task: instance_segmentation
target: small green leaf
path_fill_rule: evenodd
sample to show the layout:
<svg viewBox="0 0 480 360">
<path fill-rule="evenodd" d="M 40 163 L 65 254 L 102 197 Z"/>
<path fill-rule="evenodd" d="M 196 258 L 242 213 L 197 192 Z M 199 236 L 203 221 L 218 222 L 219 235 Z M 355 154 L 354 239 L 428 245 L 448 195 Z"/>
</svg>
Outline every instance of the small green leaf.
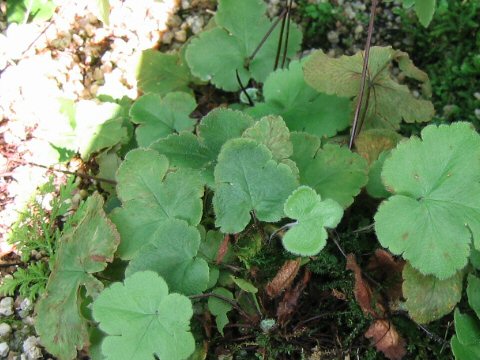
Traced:
<svg viewBox="0 0 480 360">
<path fill-rule="evenodd" d="M 351 104 L 350 99 L 320 93 L 309 86 L 304 79 L 302 65 L 306 61 L 292 61 L 288 69 L 279 69 L 268 76 L 263 87 L 264 103 L 258 103 L 246 112 L 258 118 L 263 116 L 272 114 L 282 116 L 291 131 L 304 131 L 322 137 L 330 137 L 349 126 L 350 122 Z"/>
<path fill-rule="evenodd" d="M 415 3 L 415 12 L 417 15 L 421 24 L 425 27 L 429 27 L 428 26 L 433 18 L 434 12 L 435 14 L 436 4 L 436 0 L 416 0 Z"/>
<path fill-rule="evenodd" d="M 434 114 L 432 102 L 421 99 L 416 99 L 411 93 L 408 87 L 397 82 L 389 72 L 393 61 L 397 62 L 407 76 L 420 81 L 425 90 L 425 95 L 429 95 L 429 83 L 427 75 L 412 64 L 406 53 L 387 47 L 372 47 L 370 51 L 368 79 L 369 85 L 366 90 L 364 107 L 368 104 L 364 122 L 364 128 L 382 128 L 398 130 L 402 119 L 407 123 L 424 122 L 430 121 Z M 359 93 L 364 55 L 363 50 L 352 56 L 342 56 L 337 59 L 331 58 L 321 51 L 315 51 L 304 66 L 304 73 L 306 82 L 318 91 L 328 94 L 352 98 L 355 104 Z"/>
<path fill-rule="evenodd" d="M 422 130 L 422 140 L 415 138 L 400 143 L 385 162 L 382 173 L 382 177 L 387 189 L 394 195 L 381 204 L 375 217 L 375 228 L 380 243 L 394 254 L 401 255 L 422 273 L 434 275 L 441 279 L 448 279 L 467 264 L 472 240 L 475 248 L 480 248 L 480 162 L 480 137 L 469 124 L 457 122 L 451 125 L 429 126 Z"/>
<path fill-rule="evenodd" d="M 452 311 L 461 298 L 463 285 L 463 280 L 464 274 L 462 270 L 458 272 L 450 278 L 441 280 L 431 275 L 424 275 L 414 269 L 408 261 L 403 270 L 403 295 L 406 299 L 405 305 L 409 313 L 410 317 L 419 323 L 427 323 L 440 318 Z"/>
<path fill-rule="evenodd" d="M 457 336 L 453 336 L 451 340 L 451 348 L 456 360 L 478 360 L 480 357 L 480 345 L 465 345 L 460 342 Z"/>
<path fill-rule="evenodd" d="M 145 93 L 155 93 L 164 96 L 171 92 L 180 91 L 188 93 L 192 93 L 192 91 L 188 86 L 191 81 L 191 75 L 189 69 L 178 53 L 174 54 L 165 54 L 153 49 L 143 50 L 136 72 L 137 82 L 137 87 Z"/>
<path fill-rule="evenodd" d="M 97 5 L 98 17 L 104 24 L 108 26 L 109 24 L 110 4 L 109 0 L 96 0 Z"/>
<path fill-rule="evenodd" d="M 83 300 L 79 290 L 83 287 L 87 288 L 87 296 L 95 297 L 103 288 L 103 284 L 92 275 L 105 269 L 108 262 L 113 261 L 113 255 L 120 241 L 120 237 L 113 224 L 107 219 L 103 209 L 103 198 L 96 192 L 78 209 L 71 222 L 76 225 L 64 234 L 60 240 L 53 267 L 45 293 L 36 306 L 37 315 L 35 328 L 48 352 L 62 359 L 76 359 L 77 349 L 81 349 L 88 343 L 88 321 L 80 314 L 79 310 Z"/>
<path fill-rule="evenodd" d="M 196 169 L 201 171 L 206 183 L 212 188 L 214 184 L 213 175 L 213 170 L 217 160 L 218 155 L 222 146 L 227 140 L 240 137 L 245 130 L 253 124 L 253 119 L 249 116 L 241 112 L 227 109 L 218 108 L 212 111 L 203 118 L 198 128 L 198 137 L 185 131 L 178 135 L 172 135 L 166 138 L 153 143 L 150 147 L 167 156 L 173 166 L 180 168 Z"/>
<path fill-rule="evenodd" d="M 163 360 L 183 360 L 193 353 L 195 346 L 194 338 L 190 331 L 190 320 L 193 315 L 193 310 L 191 302 L 187 297 L 179 294 L 169 294 L 167 285 L 161 277 L 150 271 L 136 273 L 129 277 L 122 283 L 115 283 L 103 291 L 93 304 L 93 318 L 100 323 L 100 329 L 107 333 L 102 345 L 102 352 L 107 360 L 126 360 L 130 359 L 143 360 L 152 360 L 154 355 Z"/>
<path fill-rule="evenodd" d="M 286 250 L 298 255 L 305 256 L 312 256 L 317 254 L 325 247 L 328 235 L 324 227 L 334 228 L 338 225 L 343 215 L 343 210 L 341 206 L 333 200 L 329 199 L 322 201 L 321 197 L 312 188 L 305 186 L 301 186 L 292 193 L 285 203 L 285 214 L 289 217 L 298 221 L 292 226 L 283 237 L 283 244 Z"/>
<path fill-rule="evenodd" d="M 477 277 L 471 274 L 469 274 L 468 279 L 467 294 L 468 298 L 468 302 L 470 306 L 475 312 L 476 313 L 478 318 L 480 318 L 480 278 Z M 480 343 L 480 338 L 479 341 Z"/>
<path fill-rule="evenodd" d="M 353 197 L 357 195 L 361 189 L 367 182 L 367 161 L 357 154 L 353 153 L 347 148 L 332 144 L 327 144 L 323 148 L 318 149 L 319 140 L 313 140 L 316 138 L 306 137 L 301 133 L 293 133 L 291 136 L 294 147 L 294 153 L 292 157 L 298 167 L 300 174 L 300 184 L 312 187 L 323 199 L 331 199 L 337 202 L 345 208 L 349 206 L 353 201 Z M 307 138 L 307 143 L 302 140 Z"/>
<path fill-rule="evenodd" d="M 228 141 L 223 147 L 218 159 L 218 163 L 215 169 L 215 183 L 216 190 L 213 200 L 213 204 L 216 216 L 216 225 L 220 227 L 223 233 L 237 233 L 242 231 L 250 221 L 250 212 L 253 211 L 258 219 L 262 221 L 274 222 L 279 220 L 284 216 L 283 209 L 283 204 L 287 197 L 297 186 L 297 182 L 291 169 L 286 165 L 277 163 L 266 146 L 249 139 L 234 139 Z"/>
<path fill-rule="evenodd" d="M 136 139 L 140 147 L 148 147 L 152 142 L 166 137 L 171 134 L 185 130 L 192 130 L 196 121 L 188 116 L 196 109 L 197 105 L 194 97 L 186 93 L 178 92 L 172 92 L 163 97 L 157 94 L 148 94 L 141 97 L 134 103 L 130 110 L 130 114 L 133 122 L 140 125 L 136 130 Z"/>
<path fill-rule="evenodd" d="M 131 259 L 134 255 L 143 245 L 147 244 L 161 234 L 163 223 L 170 219 L 178 219 L 185 220 L 190 225 L 195 226 L 199 224 L 202 214 L 203 181 L 198 173 L 192 170 L 182 169 L 167 174 L 169 163 L 165 156 L 158 154 L 155 150 L 137 149 L 129 152 L 120 167 L 117 174 L 117 193 L 122 202 L 123 206 L 114 210 L 111 214 L 111 219 L 117 226 L 122 238 L 119 248 L 119 256 L 126 260 Z"/>
<path fill-rule="evenodd" d="M 196 228 L 188 225 L 184 220 L 172 219 L 164 222 L 158 229 L 158 234 L 147 244 L 142 247 L 135 255 L 130 262 L 125 272 L 126 277 L 138 272 L 148 270 L 154 271 L 160 275 L 167 283 L 171 291 L 182 293 L 188 295 L 201 293 L 206 290 L 209 279 L 209 269 L 208 265 L 204 259 L 196 257 L 200 244 L 200 234 Z"/>
<path fill-rule="evenodd" d="M 222 336 L 224 335 L 223 330 L 225 326 L 229 322 L 227 314 L 232 309 L 232 305 L 224 300 L 211 296 L 208 300 L 208 308 L 211 314 L 215 316 L 217 327 Z M 212 291 L 212 293 L 225 297 L 225 298 L 233 300 L 233 296 L 231 292 L 224 288 L 217 288 Z"/>
<path fill-rule="evenodd" d="M 55 12 L 57 6 L 55 1 L 49 0 L 6 0 L 7 8 L 7 22 L 10 23 L 14 22 L 17 23 L 24 23 L 28 21 L 37 21 L 37 22 L 49 20 Z"/>
<path fill-rule="evenodd" d="M 242 290 L 248 293 L 255 294 L 259 291 L 258 290 L 253 284 L 248 281 L 244 279 L 239 278 L 232 275 L 232 279 L 235 284 Z"/>
</svg>

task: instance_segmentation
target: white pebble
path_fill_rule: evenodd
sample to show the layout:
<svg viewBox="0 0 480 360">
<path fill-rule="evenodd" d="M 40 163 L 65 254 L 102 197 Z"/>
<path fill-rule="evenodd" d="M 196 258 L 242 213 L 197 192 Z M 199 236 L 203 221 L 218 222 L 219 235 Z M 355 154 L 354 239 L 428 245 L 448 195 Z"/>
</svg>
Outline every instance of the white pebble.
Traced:
<svg viewBox="0 0 480 360">
<path fill-rule="evenodd" d="M 175 33 L 175 38 L 177 41 L 182 43 L 186 41 L 187 37 L 186 31 L 185 30 L 181 30 L 176 32 Z"/>
<path fill-rule="evenodd" d="M 2 342 L 1 344 L 0 342 L 0 357 L 4 358 L 7 357 L 10 349 L 9 350 L 9 346 L 6 342 Z"/>
<path fill-rule="evenodd" d="M 1 323 L 0 326 L 0 338 L 3 338 L 8 337 L 8 336 L 11 332 L 12 331 L 11 326 L 7 323 Z"/>
<path fill-rule="evenodd" d="M 0 315 L 7 316 L 9 316 L 13 314 L 14 312 L 13 307 L 14 303 L 14 299 L 11 297 L 4 297 L 0 302 Z"/>
<path fill-rule="evenodd" d="M 34 336 L 30 336 L 24 341 L 23 346 L 23 351 L 25 354 L 28 360 L 34 360 L 38 359 L 42 357 L 42 353 L 40 348 L 38 346 L 39 340 L 40 339 Z"/>
<path fill-rule="evenodd" d="M 480 109 L 475 109 L 475 116 L 478 117 L 476 118 L 480 120 Z"/>
</svg>

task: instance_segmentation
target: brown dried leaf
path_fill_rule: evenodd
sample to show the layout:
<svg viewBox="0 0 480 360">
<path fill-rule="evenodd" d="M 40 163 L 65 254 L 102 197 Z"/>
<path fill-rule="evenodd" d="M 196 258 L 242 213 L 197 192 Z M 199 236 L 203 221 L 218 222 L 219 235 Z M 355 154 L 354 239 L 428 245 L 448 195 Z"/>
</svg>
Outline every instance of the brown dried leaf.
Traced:
<svg viewBox="0 0 480 360">
<path fill-rule="evenodd" d="M 283 291 L 291 285 L 297 274 L 300 268 L 300 258 L 295 260 L 287 260 L 282 267 L 277 273 L 273 279 L 266 285 L 266 291 L 268 295 L 272 298 L 279 296 L 281 293 Z"/>
<path fill-rule="evenodd" d="M 369 129 L 361 132 L 357 137 L 355 141 L 355 146 L 358 153 L 367 160 L 369 164 L 377 160 L 381 152 L 394 148 L 396 145 L 402 138 L 396 131 L 385 129 Z"/>
<path fill-rule="evenodd" d="M 405 261 L 401 259 L 397 260 L 388 252 L 382 249 L 377 249 L 374 255 L 370 258 L 366 269 L 373 273 L 376 280 L 380 282 L 384 285 L 386 290 L 385 292 L 391 302 L 402 298 L 402 273 Z"/>
<path fill-rule="evenodd" d="M 384 307 L 378 302 L 378 298 L 374 296 L 370 286 L 364 278 L 363 278 L 361 269 L 358 265 L 353 254 L 349 254 L 347 257 L 346 269 L 354 272 L 355 278 L 355 284 L 354 291 L 355 297 L 358 303 L 365 314 L 369 314 L 376 318 L 380 318 L 384 317 L 385 311 Z"/>
<path fill-rule="evenodd" d="M 393 324 L 386 320 L 376 320 L 365 333 L 365 337 L 371 339 L 377 350 L 382 352 L 389 360 L 401 360 L 406 354 L 405 341 L 398 333 Z"/>
<path fill-rule="evenodd" d="M 278 306 L 277 311 L 277 320 L 281 327 L 285 326 L 295 311 L 297 307 L 299 298 L 301 294 L 305 288 L 311 277 L 311 273 L 307 270 L 304 275 L 303 279 L 296 284 L 294 288 L 291 288 L 286 291 L 284 297 Z"/>
</svg>

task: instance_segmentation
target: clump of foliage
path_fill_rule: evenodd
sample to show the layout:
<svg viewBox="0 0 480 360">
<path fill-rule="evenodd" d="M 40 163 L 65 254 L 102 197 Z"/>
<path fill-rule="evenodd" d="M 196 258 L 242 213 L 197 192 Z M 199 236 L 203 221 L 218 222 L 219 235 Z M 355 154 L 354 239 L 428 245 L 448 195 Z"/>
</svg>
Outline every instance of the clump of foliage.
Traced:
<svg viewBox="0 0 480 360">
<path fill-rule="evenodd" d="M 365 52 L 332 60 L 319 50 L 300 60 L 293 60 L 301 39 L 297 27 L 289 22 L 289 11 L 283 12 L 285 28 L 273 28 L 262 1 L 220 0 L 212 25 L 189 41 L 179 53 L 166 56 L 147 51 L 139 73 L 140 85 L 147 93 L 133 102 L 122 100 L 101 104 L 92 101 L 63 109 L 68 129 L 76 133 L 83 125 L 78 122 L 83 109 L 92 109 L 97 116 L 86 123 L 96 139 L 71 139 L 64 146 L 96 160 L 101 178 L 114 179 L 115 187 L 100 181 L 98 188 L 106 198 L 96 192 L 82 204 L 72 220 L 72 227 L 62 235 L 46 290 L 36 307 L 38 318 L 36 328 L 47 350 L 62 360 L 73 359 L 87 344 L 93 359 L 203 359 L 222 348 L 226 356 L 298 357 L 318 345 L 315 336 L 333 339 L 320 344 L 323 350 L 332 350 L 338 342 L 322 319 L 331 317 L 345 348 L 335 351 L 334 356 L 346 356 L 354 347 L 366 358 L 377 357 L 373 349 L 363 350 L 368 340 L 389 359 L 402 359 L 418 342 L 406 343 L 401 330 L 440 319 L 452 311 L 462 298 L 464 276 L 475 276 L 471 266 L 479 248 L 480 136 L 468 123 L 424 127 L 420 137 L 403 138 L 397 132 L 404 123 L 426 123 L 434 117 L 428 75 L 415 66 L 406 53 L 387 47 L 371 47 L 360 121 L 364 128 L 351 149 L 344 144 L 360 88 Z M 205 111 L 196 104 L 204 81 L 235 98 L 247 97 L 246 85 L 256 88 L 261 100 Z M 476 332 L 465 333 L 461 317 L 456 315 L 456 335 L 451 346 L 469 352 Z M 395 66 L 425 90 L 421 98 L 414 97 L 409 86 L 399 83 L 392 73 Z M 427 24 L 431 13 L 417 3 L 416 9 L 422 23 Z M 433 346 L 416 352 L 434 357 L 443 352 Z M 148 81 L 148 74 L 156 74 L 161 83 Z M 473 309 L 477 310 L 476 297 L 468 294 Z M 399 319 L 407 312 L 410 318 L 407 325 Z M 191 113 L 196 109 L 204 112 L 194 120 Z M 467 293 L 477 284 L 471 279 Z"/>
<path fill-rule="evenodd" d="M 28 262 L 27 268 L 20 268 L 14 273 L 12 278 L 5 278 L 0 288 L 0 292 L 4 295 L 13 295 L 17 289 L 21 296 L 33 300 L 43 293 L 54 262 L 57 246 L 63 230 L 67 231 L 71 225 L 68 214 L 72 206 L 71 200 L 73 190 L 77 187 L 72 176 L 65 185 L 61 186 L 57 196 L 51 197 L 56 192 L 52 177 L 49 182 L 42 186 L 20 214 L 9 235 L 9 242 L 13 244 L 20 253 L 22 262 Z M 48 205 L 44 203 L 48 200 Z M 48 206 L 48 211 L 44 208 Z"/>
</svg>

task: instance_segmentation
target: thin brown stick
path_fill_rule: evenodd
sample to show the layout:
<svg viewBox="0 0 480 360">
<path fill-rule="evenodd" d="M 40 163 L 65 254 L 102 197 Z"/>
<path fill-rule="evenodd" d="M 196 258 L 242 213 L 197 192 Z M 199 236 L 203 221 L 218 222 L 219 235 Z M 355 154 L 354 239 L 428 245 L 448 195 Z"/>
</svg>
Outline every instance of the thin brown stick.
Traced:
<svg viewBox="0 0 480 360">
<path fill-rule="evenodd" d="M 359 119 L 361 111 L 365 89 L 366 82 L 367 78 L 368 65 L 372 36 L 374 28 L 374 23 L 377 5 L 378 5 L 378 0 L 372 0 L 370 19 L 368 30 L 367 40 L 365 48 L 365 53 L 362 72 L 360 91 L 358 98 L 353 121 L 350 139 L 349 144 L 349 149 L 352 149 L 354 144 L 355 138 L 358 133 L 360 129 L 359 124 Z"/>
<path fill-rule="evenodd" d="M 245 95 L 250 106 L 254 107 L 254 103 L 248 93 L 246 89 L 241 80 L 238 69 L 236 69 L 236 78 L 239 85 L 243 94 Z"/>
<path fill-rule="evenodd" d="M 253 52 L 251 56 L 248 58 L 248 62 L 252 61 L 257 54 L 260 50 L 268 38 L 280 21 L 282 19 L 283 19 L 286 14 L 288 9 L 284 9 L 277 19 L 273 22 L 270 28 L 264 36 L 260 42 L 257 47 Z"/>
<path fill-rule="evenodd" d="M 284 68 L 286 60 L 288 50 L 289 38 L 290 30 L 291 16 L 291 12 L 293 4 L 293 0 L 290 0 L 288 4 L 286 18 L 287 20 L 285 41 L 281 68 Z"/>
<path fill-rule="evenodd" d="M 282 19 L 281 29 L 280 32 L 276 55 L 274 67 L 274 71 L 277 70 L 280 56 L 280 54 L 283 42 L 283 37 L 285 26 L 286 18 L 288 17 L 284 16 Z M 288 6 L 289 0 L 285 0 L 286 2 L 287 12 L 288 10 Z"/>
<path fill-rule="evenodd" d="M 114 180 L 108 179 L 94 176 L 77 172 L 67 171 L 69 170 L 56 169 L 53 167 L 26 161 L 20 160 L 10 160 L 13 162 L 25 165 L 28 165 L 43 168 L 51 171 L 63 173 L 65 174 L 77 176 L 84 179 L 89 180 L 93 180 L 101 182 L 109 183 L 110 184 L 115 185 L 118 183 Z"/>
</svg>

